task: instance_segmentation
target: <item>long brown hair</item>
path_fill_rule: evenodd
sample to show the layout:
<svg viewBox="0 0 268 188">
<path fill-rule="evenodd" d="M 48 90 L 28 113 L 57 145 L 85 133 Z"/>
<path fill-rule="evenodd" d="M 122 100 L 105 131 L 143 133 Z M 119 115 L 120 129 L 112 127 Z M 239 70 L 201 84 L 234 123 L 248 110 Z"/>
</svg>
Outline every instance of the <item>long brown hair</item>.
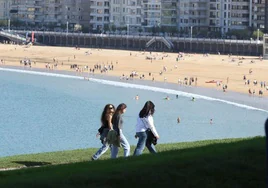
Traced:
<svg viewBox="0 0 268 188">
<path fill-rule="evenodd" d="M 147 101 L 144 106 L 142 110 L 140 111 L 139 116 L 141 118 L 147 117 L 149 114 L 149 112 L 152 116 L 153 115 L 155 111 L 154 107 L 155 109 L 155 106 L 153 102 L 151 101 Z"/>
<path fill-rule="evenodd" d="M 110 104 L 108 104 L 104 107 L 101 117 L 101 121 L 102 125 L 105 125 L 106 121 L 107 121 L 106 116 L 108 110 L 112 108 L 113 109 L 115 109 L 114 105 Z"/>
<path fill-rule="evenodd" d="M 112 122 L 114 122 L 116 116 L 118 116 L 120 112 L 121 112 L 128 107 L 127 106 L 125 103 L 120 103 L 122 104 L 119 104 L 115 111 L 115 112 L 112 118 Z"/>
</svg>

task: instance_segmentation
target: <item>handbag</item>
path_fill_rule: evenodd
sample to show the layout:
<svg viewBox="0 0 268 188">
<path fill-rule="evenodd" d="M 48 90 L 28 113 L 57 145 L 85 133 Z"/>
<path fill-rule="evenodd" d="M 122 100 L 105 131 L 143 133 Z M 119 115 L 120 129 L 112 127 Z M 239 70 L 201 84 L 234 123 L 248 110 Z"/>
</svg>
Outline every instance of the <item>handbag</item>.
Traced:
<svg viewBox="0 0 268 188">
<path fill-rule="evenodd" d="M 147 135 L 147 139 L 146 142 L 151 144 L 156 145 L 157 143 L 157 139 L 152 132 L 151 129 L 147 129 L 146 131 Z"/>
</svg>

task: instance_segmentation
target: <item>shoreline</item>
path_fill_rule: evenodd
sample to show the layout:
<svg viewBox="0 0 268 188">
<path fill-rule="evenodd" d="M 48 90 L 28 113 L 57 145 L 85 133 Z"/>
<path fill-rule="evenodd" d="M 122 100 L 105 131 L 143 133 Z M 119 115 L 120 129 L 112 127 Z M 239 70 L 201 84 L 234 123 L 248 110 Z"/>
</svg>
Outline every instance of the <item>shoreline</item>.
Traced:
<svg viewBox="0 0 268 188">
<path fill-rule="evenodd" d="M 148 86 L 160 88 L 165 89 L 169 89 L 188 93 L 190 94 L 199 95 L 216 99 L 228 101 L 233 103 L 237 103 L 239 104 L 261 109 L 268 112 L 268 97 L 262 96 L 263 97 L 255 96 L 250 96 L 246 94 L 232 91 L 229 91 L 225 93 L 220 90 L 199 86 L 185 86 L 173 83 L 169 83 L 165 82 L 144 80 L 137 79 L 131 80 L 125 81 L 127 80 L 120 80 L 119 77 L 115 76 L 100 74 L 89 74 L 89 78 L 106 80 L 109 81 L 113 81 L 122 83 L 142 85 L 143 86 Z M 34 71 L 46 73 L 59 74 L 73 76 L 88 77 L 88 73 L 79 73 L 71 71 L 59 70 L 55 70 L 47 71 L 47 69 L 41 68 L 24 68 L 19 66 L 1 65 L 0 68 L 5 68 L 10 69 L 30 71 Z"/>
<path fill-rule="evenodd" d="M 179 52 L 175 53 L 162 53 L 142 51 L 134 51 L 105 49 L 79 48 L 79 49 L 68 47 L 64 48 L 58 47 L 22 46 L 4 45 L 0 45 L 0 55 L 1 65 L 14 66 L 24 68 L 22 65 L 25 63 L 25 67 L 29 67 L 28 60 L 30 60 L 32 67 L 43 69 L 52 69 L 66 71 L 74 71 L 87 73 L 89 70 L 97 74 L 101 74 L 119 77 L 129 77 L 133 74 L 142 80 L 155 81 L 166 83 L 172 83 L 176 84 L 189 85 L 207 88 L 211 88 L 222 91 L 233 91 L 246 94 L 265 96 L 268 97 L 268 79 L 267 75 L 268 67 L 268 61 L 254 56 L 245 58 L 240 56 L 224 55 L 196 54 L 183 53 Z"/>
</svg>

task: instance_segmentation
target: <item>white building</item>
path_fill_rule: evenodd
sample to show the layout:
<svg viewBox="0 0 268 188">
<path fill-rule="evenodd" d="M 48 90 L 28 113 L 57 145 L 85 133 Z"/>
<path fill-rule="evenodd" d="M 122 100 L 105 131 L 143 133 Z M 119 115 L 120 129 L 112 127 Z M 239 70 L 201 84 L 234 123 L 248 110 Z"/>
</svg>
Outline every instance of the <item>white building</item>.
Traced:
<svg viewBox="0 0 268 188">
<path fill-rule="evenodd" d="M 117 27 L 122 26 L 126 26 L 127 24 L 140 26 L 141 24 L 141 0 L 111 0 L 110 9 L 110 23 L 116 25 Z"/>
<path fill-rule="evenodd" d="M 142 15 L 141 21 L 143 26 L 146 27 L 160 27 L 161 25 L 161 0 L 143 0 L 141 4 L 142 5 L 141 12 L 141 17 Z"/>
<path fill-rule="evenodd" d="M 9 14 L 11 2 L 11 0 L 0 0 L 0 20 L 5 20 L 9 19 Z"/>
<path fill-rule="evenodd" d="M 98 30 L 100 31 L 104 30 L 105 25 L 107 27 L 108 27 L 110 18 L 110 1 L 108 0 L 91 0 L 90 3 L 90 29 L 94 30 Z"/>
<path fill-rule="evenodd" d="M 70 25 L 71 28 L 76 24 L 87 24 L 89 27 L 89 23 L 90 15 L 89 17 L 90 3 L 89 5 L 90 0 L 24 0 L 26 1 L 18 0 L 12 0 L 11 5 L 11 17 L 13 20 L 17 20 L 21 22 L 25 25 L 34 25 L 45 26 L 43 25 L 61 26 L 67 24 L 67 21 Z"/>
</svg>

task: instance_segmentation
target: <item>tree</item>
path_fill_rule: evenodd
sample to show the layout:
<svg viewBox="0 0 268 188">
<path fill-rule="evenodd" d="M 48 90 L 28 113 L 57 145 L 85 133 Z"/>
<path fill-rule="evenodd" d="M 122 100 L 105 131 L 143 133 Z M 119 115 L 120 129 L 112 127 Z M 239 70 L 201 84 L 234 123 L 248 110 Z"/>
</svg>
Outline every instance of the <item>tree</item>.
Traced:
<svg viewBox="0 0 268 188">
<path fill-rule="evenodd" d="M 238 39 L 249 39 L 250 37 L 250 31 L 246 29 L 242 30 L 232 30 L 226 33 L 227 36 L 234 37 Z"/>
<path fill-rule="evenodd" d="M 253 32 L 251 36 L 252 38 L 257 39 L 258 37 L 258 30 L 257 30 Z M 264 33 L 260 30 L 259 31 L 259 38 L 263 38 Z"/>
<path fill-rule="evenodd" d="M 7 22 L 9 21 L 6 20 L 0 20 L 0 27 L 4 27 L 7 26 Z"/>
<path fill-rule="evenodd" d="M 105 32 L 110 30 L 109 25 L 108 24 L 104 24 L 104 28 L 103 29 Z"/>
<path fill-rule="evenodd" d="M 111 29 L 114 33 L 116 31 L 116 27 L 117 26 L 113 25 L 112 24 Z"/>
<path fill-rule="evenodd" d="M 86 26 L 82 27 L 82 32 L 85 33 L 89 33 L 89 27 L 84 27 Z"/>
</svg>

